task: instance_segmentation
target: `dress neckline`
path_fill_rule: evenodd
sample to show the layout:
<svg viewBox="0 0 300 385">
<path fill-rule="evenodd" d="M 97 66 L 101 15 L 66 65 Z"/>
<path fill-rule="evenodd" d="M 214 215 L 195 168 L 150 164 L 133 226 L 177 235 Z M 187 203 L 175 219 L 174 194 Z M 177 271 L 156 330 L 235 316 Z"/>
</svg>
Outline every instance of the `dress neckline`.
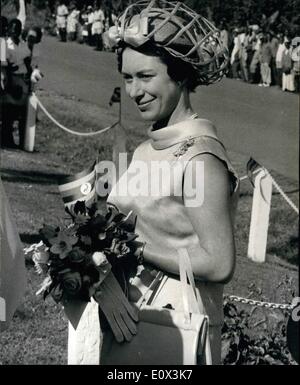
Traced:
<svg viewBox="0 0 300 385">
<path fill-rule="evenodd" d="M 152 147 L 157 150 L 161 150 L 173 146 L 186 140 L 202 136 L 209 136 L 217 139 L 217 133 L 216 129 L 210 121 L 205 119 L 200 119 L 197 114 L 193 114 L 190 118 L 183 121 L 160 129 L 154 130 L 152 125 L 148 130 L 148 134 Z"/>
</svg>

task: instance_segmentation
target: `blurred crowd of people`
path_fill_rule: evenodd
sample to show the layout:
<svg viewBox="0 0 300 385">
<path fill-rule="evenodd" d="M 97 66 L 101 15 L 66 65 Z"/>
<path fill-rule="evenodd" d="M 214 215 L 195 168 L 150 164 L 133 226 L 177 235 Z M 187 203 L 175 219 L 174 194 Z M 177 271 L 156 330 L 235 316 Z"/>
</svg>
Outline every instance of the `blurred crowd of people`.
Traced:
<svg viewBox="0 0 300 385">
<path fill-rule="evenodd" d="M 261 28 L 258 24 L 236 27 L 231 29 L 226 26 L 226 22 L 222 20 L 219 25 L 220 35 L 224 45 L 228 48 L 230 55 L 229 77 L 264 87 L 279 86 L 283 91 L 300 92 L 300 37 L 290 36 L 288 31 L 281 32 L 270 29 Z M 102 1 L 96 0 L 93 5 L 86 5 L 79 9 L 74 1 L 67 6 L 66 1 L 60 0 L 56 10 L 56 28 L 57 34 L 62 42 L 75 41 L 93 46 L 100 51 L 110 51 L 107 36 L 107 31 L 109 27 L 115 24 L 117 18 L 112 9 L 102 6 Z"/>
<path fill-rule="evenodd" d="M 61 42 L 76 41 L 80 43 L 85 43 L 96 48 L 94 49 L 100 51 L 109 49 L 105 32 L 114 24 L 117 18 L 112 9 L 102 7 L 101 2 L 99 1 L 95 1 L 93 6 L 89 5 L 85 5 L 81 10 L 77 7 L 76 2 L 72 3 L 67 7 L 66 2 L 62 0 L 57 7 L 56 12 L 56 28 L 57 34 Z"/>
<path fill-rule="evenodd" d="M 275 32 L 271 30 L 264 31 L 257 25 L 251 25 L 247 27 L 243 27 L 235 28 L 231 31 L 227 29 L 226 24 L 222 21 L 219 26 L 220 32 L 220 37 L 230 53 L 230 64 L 229 77 L 242 80 L 249 83 L 257 84 L 258 86 L 269 87 L 273 85 L 280 87 L 283 91 L 300 92 L 300 37 L 290 36 L 288 32 Z"/>
<path fill-rule="evenodd" d="M 1 147 L 18 148 L 24 148 L 24 139 L 27 111 L 28 99 L 34 84 L 38 82 L 43 76 L 38 66 L 39 52 L 38 46 L 42 39 L 42 31 L 40 27 L 35 27 L 25 30 L 20 19 L 16 18 L 9 20 L 2 15 L 0 27 L 1 33 L 1 124 Z M 19 139 L 19 144 L 15 143 L 13 134 L 15 121 L 18 123 Z"/>
</svg>

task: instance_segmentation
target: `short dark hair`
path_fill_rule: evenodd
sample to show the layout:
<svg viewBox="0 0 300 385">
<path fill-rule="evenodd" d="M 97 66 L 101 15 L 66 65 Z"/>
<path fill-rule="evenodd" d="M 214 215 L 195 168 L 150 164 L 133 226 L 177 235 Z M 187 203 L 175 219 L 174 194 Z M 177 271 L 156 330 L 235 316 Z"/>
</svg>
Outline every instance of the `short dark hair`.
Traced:
<svg viewBox="0 0 300 385">
<path fill-rule="evenodd" d="M 198 72 L 191 64 L 173 56 L 164 49 L 148 41 L 139 47 L 133 47 L 123 42 L 120 43 L 117 51 L 118 67 L 118 71 L 121 72 L 122 70 L 122 61 L 123 53 L 126 48 L 130 48 L 146 55 L 159 57 L 162 62 L 167 66 L 167 72 L 171 79 L 177 82 L 180 81 L 184 81 L 187 88 L 189 92 L 194 92 L 196 88 L 199 84 Z"/>
<path fill-rule="evenodd" d="M 42 39 L 43 33 L 41 27 L 37 26 L 34 26 L 32 29 L 36 32 L 37 36 L 36 43 L 40 43 Z"/>
<path fill-rule="evenodd" d="M 20 36 L 22 31 L 22 24 L 20 20 L 16 18 L 15 18 L 11 20 L 10 21 L 8 24 L 8 32 L 10 35 L 11 30 L 13 27 L 17 28 L 18 35 Z"/>
</svg>

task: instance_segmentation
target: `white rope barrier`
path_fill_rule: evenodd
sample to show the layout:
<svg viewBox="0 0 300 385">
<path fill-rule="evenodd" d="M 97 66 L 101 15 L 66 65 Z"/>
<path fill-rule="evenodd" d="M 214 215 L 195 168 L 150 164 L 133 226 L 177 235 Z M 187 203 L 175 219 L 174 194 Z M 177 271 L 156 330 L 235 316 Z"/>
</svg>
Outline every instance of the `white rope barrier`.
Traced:
<svg viewBox="0 0 300 385">
<path fill-rule="evenodd" d="M 84 133 L 82 132 L 74 131 L 64 126 L 57 121 L 47 110 L 43 105 L 36 95 L 35 95 L 38 104 L 41 109 L 50 120 L 56 125 L 63 130 L 71 134 L 84 137 L 88 137 L 96 135 L 101 134 L 111 129 L 116 126 L 119 122 L 119 121 L 116 122 L 110 126 L 104 128 L 100 130 L 93 132 Z"/>
<path fill-rule="evenodd" d="M 268 170 L 264 168 L 265 173 L 270 177 L 274 186 L 277 190 L 282 196 L 294 211 L 299 215 L 299 210 L 297 207 L 291 200 L 283 190 L 274 179 L 268 171 Z M 249 178 L 248 175 L 246 175 L 238 179 L 241 181 L 245 180 Z M 254 174 L 260 171 L 261 169 L 261 168 L 257 170 L 252 173 Z"/>
<path fill-rule="evenodd" d="M 297 207 L 290 199 L 278 184 L 266 169 L 265 170 L 266 174 L 271 178 L 273 184 L 277 190 L 282 196 L 294 211 L 299 215 L 299 209 Z"/>
</svg>

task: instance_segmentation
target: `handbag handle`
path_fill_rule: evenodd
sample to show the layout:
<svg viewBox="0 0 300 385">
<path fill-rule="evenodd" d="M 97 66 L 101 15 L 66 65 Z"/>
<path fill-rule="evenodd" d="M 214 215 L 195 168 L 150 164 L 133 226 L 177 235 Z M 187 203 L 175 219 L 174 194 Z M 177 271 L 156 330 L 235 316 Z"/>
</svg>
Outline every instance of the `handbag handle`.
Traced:
<svg viewBox="0 0 300 385">
<path fill-rule="evenodd" d="M 190 312 L 191 314 L 194 307 L 196 313 L 200 315 L 199 303 L 200 299 L 199 294 L 196 289 L 195 283 L 190 260 L 188 252 L 186 248 L 182 248 L 178 250 L 179 258 L 179 265 L 180 279 L 182 286 L 182 293 L 183 305 L 185 317 L 185 320 L 188 324 L 190 321 Z M 189 286 L 191 289 L 190 291 L 192 295 L 189 295 Z M 189 281 L 190 285 L 188 285 L 187 278 Z"/>
<path fill-rule="evenodd" d="M 184 311 L 185 322 L 189 324 L 191 320 L 190 315 L 192 312 L 192 302 L 194 303 L 194 307 L 196 314 L 201 314 L 199 304 L 201 300 L 199 293 L 196 289 L 196 287 L 190 259 L 188 252 L 186 248 L 182 248 L 178 250 L 179 258 L 179 263 L 180 279 L 182 286 L 183 305 Z M 212 365 L 212 360 L 210 343 L 209 334 L 209 322 L 207 317 L 204 321 L 203 326 L 201 337 L 200 336 L 201 341 L 200 346 L 204 347 L 201 352 L 201 358 L 204 350 L 205 356 L 205 361 L 206 365 Z M 189 295 L 189 287 L 191 288 L 192 296 Z M 190 284 L 190 287 L 187 282 L 187 277 Z"/>
</svg>

